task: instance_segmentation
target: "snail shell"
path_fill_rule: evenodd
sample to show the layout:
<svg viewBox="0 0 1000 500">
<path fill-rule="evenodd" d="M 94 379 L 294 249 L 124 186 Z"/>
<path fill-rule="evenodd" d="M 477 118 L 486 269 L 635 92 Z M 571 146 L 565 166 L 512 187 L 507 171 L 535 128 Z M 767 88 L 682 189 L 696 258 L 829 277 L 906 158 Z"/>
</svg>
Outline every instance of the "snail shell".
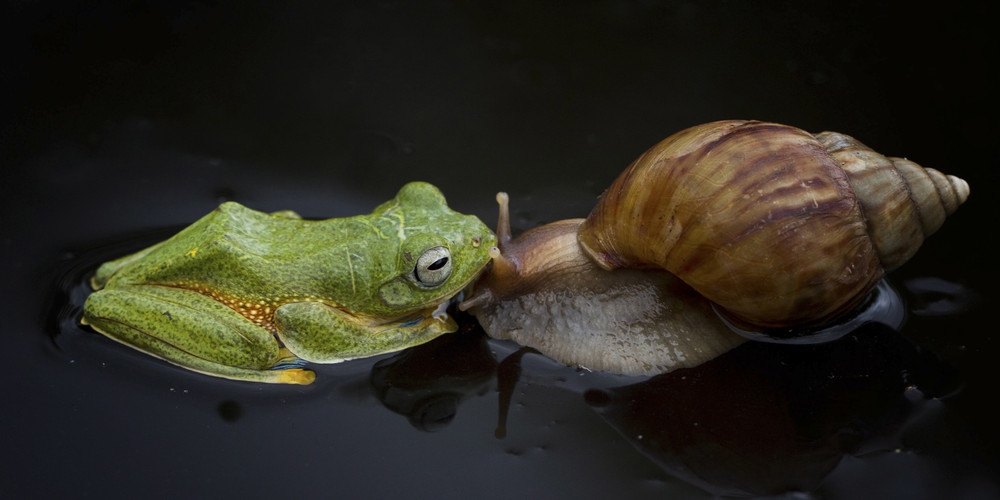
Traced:
<svg viewBox="0 0 1000 500">
<path fill-rule="evenodd" d="M 459 306 L 473 313 L 492 337 L 511 339 L 537 349 L 561 362 L 627 374 L 651 374 L 701 363 L 743 342 L 728 327 L 757 331 L 798 328 L 812 331 L 837 320 L 864 302 L 886 272 L 902 265 L 969 195 L 967 182 L 900 158 L 886 158 L 848 136 L 828 131 L 814 135 L 790 126 L 754 121 L 720 121 L 693 127 L 668 137 L 635 160 L 610 186 L 587 218 L 551 223 L 510 239 L 506 194 L 497 195 L 501 206 L 493 264 L 478 280 L 473 295 Z M 712 304 L 726 316 L 725 323 L 713 311 Z"/>
<path fill-rule="evenodd" d="M 967 197 L 970 189 L 964 181 L 903 159 L 883 157 L 849 136 L 828 132 L 813 135 L 791 126 L 755 121 L 719 121 L 690 128 L 661 141 L 633 162 L 607 189 L 579 231 L 579 241 L 586 253 L 605 269 L 655 267 L 669 271 L 737 319 L 768 329 L 825 323 L 859 305 L 884 275 L 910 258 L 920 246 Z"/>
</svg>

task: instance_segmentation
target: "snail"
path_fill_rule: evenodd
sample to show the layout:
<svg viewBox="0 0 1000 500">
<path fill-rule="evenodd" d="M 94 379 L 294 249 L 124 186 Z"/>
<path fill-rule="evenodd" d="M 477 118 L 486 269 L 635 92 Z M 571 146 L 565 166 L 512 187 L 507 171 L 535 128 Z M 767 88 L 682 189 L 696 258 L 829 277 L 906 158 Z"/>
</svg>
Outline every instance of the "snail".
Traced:
<svg viewBox="0 0 1000 500">
<path fill-rule="evenodd" d="M 511 239 L 506 194 L 499 194 L 498 248 L 491 268 L 481 276 L 472 295 L 459 306 L 475 315 L 491 336 L 516 340 L 566 363 L 625 374 L 649 374 L 697 364 L 724 352 L 743 341 L 729 326 L 757 330 L 820 327 L 843 318 L 865 301 L 887 272 L 901 266 L 970 194 L 967 182 L 904 159 L 882 156 L 850 136 L 832 132 L 812 134 L 791 126 L 758 121 L 727 120 L 695 126 L 664 139 L 636 159 L 601 196 L 588 218 L 560 221 L 528 231 L 517 239 Z"/>
</svg>

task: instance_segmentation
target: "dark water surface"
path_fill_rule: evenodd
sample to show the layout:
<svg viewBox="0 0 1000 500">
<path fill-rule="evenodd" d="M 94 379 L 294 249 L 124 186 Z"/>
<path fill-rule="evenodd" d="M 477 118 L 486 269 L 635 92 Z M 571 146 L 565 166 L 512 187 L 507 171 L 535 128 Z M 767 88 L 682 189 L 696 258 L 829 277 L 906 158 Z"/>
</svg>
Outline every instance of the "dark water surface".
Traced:
<svg viewBox="0 0 1000 500">
<path fill-rule="evenodd" d="M 702 498 L 725 495 L 836 499 L 875 498 L 1000 498 L 997 413 L 997 268 L 990 236 L 997 229 L 997 37 L 985 8 L 953 3 L 924 11 L 903 3 L 828 2 L 594 2 L 543 3 L 405 2 L 7 2 L 3 6 L 4 48 L 0 202 L 6 401 L 1 420 L 0 495 L 5 498 L 395 498 L 496 498 L 527 494 L 551 498 Z M 278 387 L 226 381 L 189 373 L 109 341 L 76 323 L 87 276 L 99 262 L 161 239 L 230 199 L 264 211 L 292 209 L 309 218 L 366 213 L 412 179 L 438 184 L 454 208 L 494 223 L 496 190 L 510 192 L 515 231 L 589 212 L 594 199 L 628 163 L 656 141 L 688 126 L 725 118 L 753 118 L 852 134 L 873 148 L 963 177 L 973 186 L 971 198 L 909 263 L 889 276 L 908 312 L 901 328 L 866 325 L 833 342 L 811 345 L 747 344 L 702 366 L 648 379 L 609 376 L 565 367 L 518 346 L 487 339 L 471 317 L 461 316 L 464 331 L 398 354 L 317 368 L 318 382 L 306 387 Z"/>
</svg>

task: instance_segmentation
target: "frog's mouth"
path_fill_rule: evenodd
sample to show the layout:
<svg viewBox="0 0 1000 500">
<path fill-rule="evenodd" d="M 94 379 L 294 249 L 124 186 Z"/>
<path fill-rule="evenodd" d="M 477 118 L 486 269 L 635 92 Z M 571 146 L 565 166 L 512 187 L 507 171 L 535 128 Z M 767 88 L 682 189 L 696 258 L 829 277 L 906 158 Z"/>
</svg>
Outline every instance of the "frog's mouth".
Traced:
<svg viewBox="0 0 1000 500">
<path fill-rule="evenodd" d="M 461 291 L 459 294 L 441 303 L 436 306 L 427 308 L 420 311 L 413 315 L 407 316 L 398 320 L 393 323 L 405 328 L 415 326 L 425 321 L 433 319 L 442 322 L 446 322 L 450 317 L 447 312 L 448 308 L 454 303 L 458 302 L 457 298 L 463 295 Z"/>
<path fill-rule="evenodd" d="M 480 277 L 493 264 L 491 259 L 476 273 L 469 278 L 454 295 L 425 303 L 423 307 L 392 319 L 384 319 L 380 321 L 367 323 L 372 327 L 382 327 L 411 328 L 425 322 L 435 322 L 448 325 L 449 331 L 455 331 L 457 327 L 447 311 L 453 305 L 458 305 L 471 295 Z"/>
<path fill-rule="evenodd" d="M 438 303 L 392 320 L 387 321 L 381 326 L 392 325 L 398 328 L 412 328 L 422 323 L 430 321 L 446 324 L 453 320 L 448 313 L 449 308 L 462 302 L 471 293 L 474 280 L 470 280 L 470 283 L 456 294 Z"/>
</svg>

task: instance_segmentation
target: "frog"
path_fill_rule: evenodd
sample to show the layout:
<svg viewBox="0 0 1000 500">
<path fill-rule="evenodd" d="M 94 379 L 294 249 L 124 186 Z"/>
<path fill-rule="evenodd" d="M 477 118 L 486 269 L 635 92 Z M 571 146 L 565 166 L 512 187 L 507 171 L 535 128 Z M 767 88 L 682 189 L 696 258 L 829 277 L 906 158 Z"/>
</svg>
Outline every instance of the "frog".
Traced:
<svg viewBox="0 0 1000 500">
<path fill-rule="evenodd" d="M 230 200 L 169 238 L 137 252 L 102 264 L 89 281 L 94 290 L 85 300 L 81 322 L 113 340 L 192 371 L 233 380 L 306 385 L 314 381 L 315 373 L 307 363 L 333 363 L 398 351 L 458 330 L 447 309 L 488 265 L 497 253 L 495 234 L 476 217 L 451 210 L 439 189 L 425 181 L 404 184 L 393 199 L 377 206 L 370 214 L 328 219 L 305 219 L 293 211 L 263 213 Z"/>
</svg>

